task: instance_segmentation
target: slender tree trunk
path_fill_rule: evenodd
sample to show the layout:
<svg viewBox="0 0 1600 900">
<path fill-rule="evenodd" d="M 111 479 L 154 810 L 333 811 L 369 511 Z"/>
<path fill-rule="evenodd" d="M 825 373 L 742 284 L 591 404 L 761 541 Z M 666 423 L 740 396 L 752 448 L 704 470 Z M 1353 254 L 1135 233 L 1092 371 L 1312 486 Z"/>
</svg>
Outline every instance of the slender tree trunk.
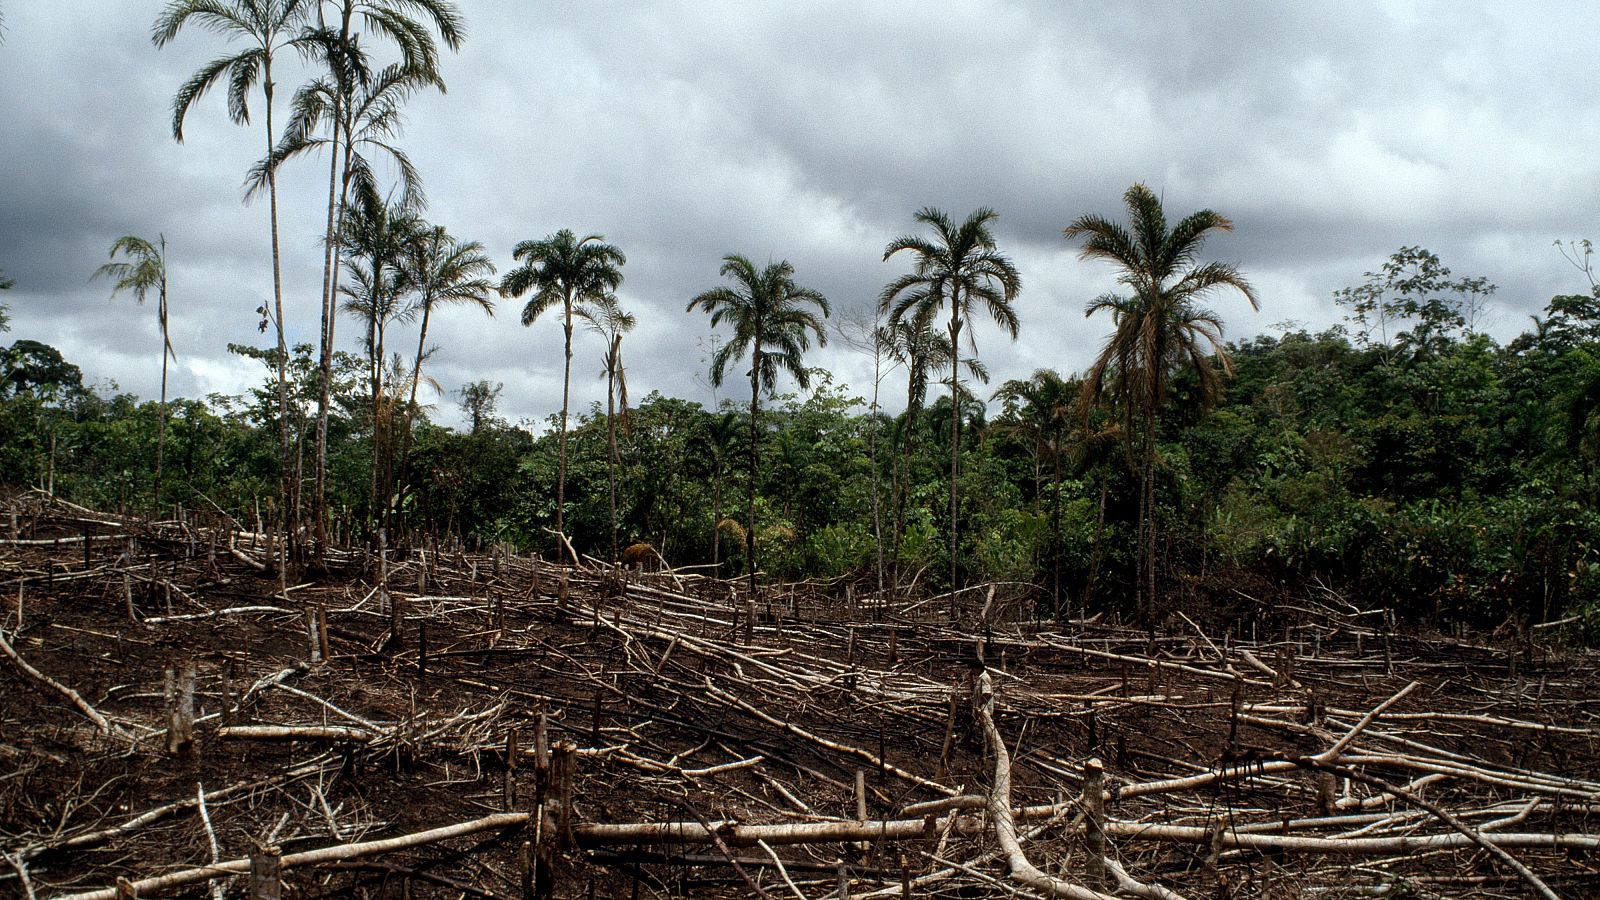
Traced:
<svg viewBox="0 0 1600 900">
<path fill-rule="evenodd" d="M 565 535 L 564 520 L 564 488 L 566 472 L 567 431 L 570 389 L 570 371 L 572 355 L 572 337 L 573 333 L 572 310 L 572 290 L 569 286 L 565 299 L 563 324 L 564 330 L 564 369 L 562 406 L 558 438 L 558 476 L 556 517 L 557 531 Z"/>
<path fill-rule="evenodd" d="M 345 181 L 340 174 L 340 141 L 343 116 L 343 91 L 341 87 L 335 91 L 331 133 L 328 199 L 324 243 L 324 264 L 320 315 L 318 364 L 319 368 L 318 407 L 315 434 L 314 483 L 314 564 L 320 571 L 326 568 L 326 548 L 328 541 L 328 518 L 326 500 L 327 433 L 330 403 L 334 321 L 337 308 L 334 270 L 337 263 L 336 229 L 341 216 Z M 340 40 L 341 56 L 348 47 L 348 8 Z M 342 85 L 341 73 L 335 73 L 336 83 Z"/>
<path fill-rule="evenodd" d="M 377 362 L 376 399 L 383 404 L 384 412 L 382 419 L 382 441 L 375 446 L 382 452 L 375 460 L 378 479 L 380 519 L 380 528 L 389 528 L 390 513 L 393 484 L 391 476 L 394 446 L 397 398 L 386 390 L 387 369 L 386 348 L 386 321 L 380 320 L 376 325 L 377 343 Z M 390 538 L 391 544 L 397 543 L 391 529 Z"/>
<path fill-rule="evenodd" d="M 156 453 L 154 488 L 154 496 L 157 509 L 161 509 L 162 501 L 163 467 L 164 459 L 164 440 L 167 416 L 168 367 L 170 348 L 167 294 L 165 241 L 164 235 L 161 239 L 162 270 L 160 288 L 160 321 L 162 342 L 161 353 L 162 363 L 161 392 L 158 421 L 158 435 Z"/>
<path fill-rule="evenodd" d="M 279 406 L 280 472 L 283 524 L 286 536 L 291 533 L 297 517 L 296 494 L 293 484 L 290 461 L 287 373 L 288 348 L 286 344 L 283 306 L 277 194 L 275 168 L 269 165 L 267 169 L 269 196 L 269 209 L 273 274 L 273 304 L 278 353 L 277 388 Z M 263 86 L 265 97 L 265 114 L 267 155 L 270 161 L 274 143 L 272 59 L 270 51 L 263 58 Z"/>
<path fill-rule="evenodd" d="M 746 535 L 747 569 L 751 604 L 757 603 L 756 506 L 759 465 L 758 421 L 759 411 L 759 377 L 761 366 L 761 344 L 762 332 L 758 321 L 753 344 L 751 378 L 751 413 L 750 436 L 751 441 L 750 472 L 748 491 L 748 526 Z"/>
<path fill-rule="evenodd" d="M 872 510 L 876 555 L 877 589 L 881 600 L 885 585 L 885 560 L 881 510 L 880 485 L 881 474 L 878 457 L 879 403 L 879 393 L 881 382 L 881 369 L 882 349 L 874 340 L 874 387 L 869 424 L 869 454 L 872 471 Z"/>
<path fill-rule="evenodd" d="M 382 362 L 381 338 L 379 323 L 380 308 L 383 301 L 381 288 L 375 286 L 368 321 L 369 384 L 372 424 L 372 441 L 369 514 L 374 532 L 381 526 L 380 493 L 379 477 L 382 428 L 381 423 L 380 401 Z M 375 274 L 381 272 L 379 259 L 374 258 L 375 284 L 382 280 Z"/>
<path fill-rule="evenodd" d="M 1153 416 L 1146 419 L 1146 430 L 1142 438 L 1140 484 L 1139 574 L 1136 594 L 1139 617 L 1147 624 L 1155 614 L 1155 586 L 1154 533 L 1155 529 L 1154 490 L 1155 444 L 1154 437 L 1155 421 Z"/>
<path fill-rule="evenodd" d="M 903 419 L 900 458 L 896 495 L 894 501 L 894 531 L 892 541 L 893 578 L 898 589 L 899 583 L 902 544 L 906 522 L 906 507 L 909 491 L 909 467 L 918 410 L 912 394 L 909 390 L 907 408 Z"/>
<path fill-rule="evenodd" d="M 615 427 L 615 390 L 620 348 L 620 335 L 613 338 L 607 369 L 607 391 L 608 395 L 607 412 L 608 467 L 611 563 L 615 567 L 618 557 L 617 487 L 616 472 L 618 458 Z"/>
<path fill-rule="evenodd" d="M 715 568 L 720 564 L 719 550 L 720 546 L 720 523 L 722 519 L 722 494 L 723 460 L 719 457 L 716 461 L 716 469 L 713 476 L 713 522 L 712 563 Z"/>
<path fill-rule="evenodd" d="M 959 376 L 960 355 L 958 338 L 962 323 L 956 312 L 960 308 L 958 295 L 952 294 L 952 315 L 949 326 L 952 347 L 951 388 L 952 421 L 951 436 L 951 458 L 949 496 L 950 516 L 950 586 L 953 591 L 958 587 L 958 565 L 957 482 L 959 474 L 960 432 Z"/>
<path fill-rule="evenodd" d="M 1144 560 L 1145 572 L 1144 577 L 1146 588 L 1145 594 L 1148 605 L 1148 615 L 1152 622 L 1158 610 L 1157 585 L 1156 533 L 1157 529 L 1156 517 L 1155 464 L 1154 440 L 1152 436 L 1145 465 L 1144 492 L 1144 504 L 1146 520 Z"/>
<path fill-rule="evenodd" d="M 1059 438 L 1053 454 L 1053 473 L 1054 479 L 1052 513 L 1052 601 L 1055 615 L 1059 620 L 1062 611 L 1061 596 L 1061 565 L 1063 553 L 1062 538 L 1061 494 L 1062 480 L 1061 451 Z"/>
<path fill-rule="evenodd" d="M 166 427 L 167 409 L 168 361 L 165 344 L 165 328 L 163 328 L 163 341 L 161 387 L 161 396 L 158 421 L 158 435 L 156 452 L 154 493 L 157 509 L 161 507 L 162 493 L 164 452 L 164 439 Z"/>
<path fill-rule="evenodd" d="M 422 300 L 423 315 L 420 325 L 418 347 L 404 420 L 404 427 L 401 434 L 401 451 L 399 456 L 398 475 L 395 486 L 397 490 L 403 492 L 409 479 L 409 461 L 413 445 L 413 430 L 421 368 L 423 364 L 426 336 L 431 315 L 431 299 L 425 296 Z"/>
</svg>

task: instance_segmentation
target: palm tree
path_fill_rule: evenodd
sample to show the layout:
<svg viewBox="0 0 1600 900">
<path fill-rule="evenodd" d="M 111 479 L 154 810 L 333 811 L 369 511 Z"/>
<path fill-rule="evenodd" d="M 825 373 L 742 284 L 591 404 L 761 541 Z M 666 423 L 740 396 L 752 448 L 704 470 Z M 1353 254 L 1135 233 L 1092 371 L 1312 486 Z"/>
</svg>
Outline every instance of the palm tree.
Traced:
<svg viewBox="0 0 1600 900">
<path fill-rule="evenodd" d="M 960 335 L 979 305 L 1014 340 L 1018 333 L 1018 321 L 1013 303 L 1022 286 L 1020 276 L 1009 258 L 999 252 L 989 227 L 999 214 L 988 208 L 977 209 L 959 227 L 942 211 L 929 207 L 916 212 L 915 220 L 933 228 L 933 240 L 915 234 L 897 238 L 888 244 L 883 255 L 886 261 L 904 249 L 915 256 L 914 270 L 887 284 L 880 297 L 880 306 L 892 324 L 910 317 L 915 322 L 930 321 L 947 303 L 949 307 L 948 334 L 952 353 L 951 404 L 950 535 L 951 587 L 957 587 L 957 482 L 959 474 L 960 404 L 954 401 L 959 382 L 954 373 L 960 368 Z M 968 341 L 976 355 L 975 339 L 969 331 Z"/>
<path fill-rule="evenodd" d="M 124 235 L 112 244 L 109 255 L 112 261 L 102 265 L 93 272 L 93 278 L 107 277 L 113 279 L 112 298 L 124 290 L 131 290 L 140 305 L 144 303 L 150 291 L 156 290 L 158 323 L 162 341 L 161 391 L 154 479 L 154 497 L 159 506 L 161 496 L 164 449 L 164 437 L 167 409 L 168 361 L 177 359 L 170 340 L 168 311 L 167 278 L 164 235 L 160 235 L 155 243 L 133 235 Z M 115 261 L 119 253 L 125 257 L 125 261 Z"/>
<path fill-rule="evenodd" d="M 376 150 L 392 160 L 400 176 L 402 203 L 415 206 L 423 202 L 420 178 L 406 154 L 392 142 L 400 123 L 400 106 L 415 90 L 428 85 L 443 86 L 432 71 L 393 65 L 373 74 L 362 68 L 346 77 L 325 76 L 314 80 L 295 92 L 283 137 L 271 155 L 253 168 L 246 188 L 258 192 L 267 182 L 268 176 L 289 159 L 324 148 L 331 150 L 328 228 L 330 237 L 324 256 L 324 286 L 319 339 L 319 384 L 313 498 L 317 552 L 320 556 L 326 546 L 326 451 L 336 313 L 340 259 L 337 236 L 344 223 L 343 214 L 336 217 L 333 209 L 346 210 L 350 195 L 378 195 L 383 192 L 364 149 Z"/>
<path fill-rule="evenodd" d="M 787 371 L 803 389 L 809 387 L 809 374 L 801 362 L 814 333 L 819 346 L 826 346 L 827 337 L 821 321 L 807 306 L 815 306 L 826 319 L 831 309 L 823 294 L 794 282 L 794 267 L 785 260 L 769 264 L 760 271 L 744 255 L 725 255 L 720 274 L 737 282 L 737 288 L 717 287 L 699 294 L 688 303 L 688 312 L 699 308 L 709 314 L 712 328 L 726 320 L 734 327 L 734 335 L 712 355 L 712 384 L 720 387 L 730 364 L 748 353 L 751 358 L 749 373 L 751 389 L 750 436 L 751 447 L 747 529 L 745 536 L 750 598 L 753 603 L 757 597 L 755 537 L 756 531 L 755 503 L 759 470 L 758 421 L 761 390 L 774 391 L 779 374 Z"/>
<path fill-rule="evenodd" d="M 522 241 L 514 249 L 513 258 L 523 264 L 503 277 L 498 291 L 505 297 L 517 297 L 533 292 L 523 309 L 521 319 L 523 326 L 530 326 L 542 313 L 560 304 L 564 336 L 564 363 L 562 404 L 558 440 L 558 471 L 556 529 L 564 535 L 564 493 L 573 327 L 581 307 L 596 303 L 619 287 L 623 279 L 620 268 L 627 260 L 618 247 L 604 242 L 603 235 L 590 234 L 579 240 L 569 229 L 563 229 L 541 240 Z"/>
<path fill-rule="evenodd" d="M 616 429 L 619 405 L 624 426 L 626 426 L 629 403 L 627 389 L 626 370 L 622 362 L 621 347 L 623 336 L 636 326 L 637 320 L 634 315 L 623 310 L 615 294 L 607 293 L 582 313 L 588 325 L 607 342 L 602 375 L 607 381 L 607 428 L 611 563 L 616 565 L 618 543 L 617 486 L 616 473 L 619 463 Z"/>
<path fill-rule="evenodd" d="M 898 441 L 900 448 L 893 507 L 892 557 L 895 561 L 897 578 L 900 550 L 905 524 L 905 504 L 909 489 L 909 469 L 918 417 L 925 403 L 931 375 L 949 368 L 954 356 L 948 336 L 935 328 L 930 317 L 909 317 L 881 326 L 877 331 L 877 341 L 892 360 L 906 368 L 907 374 L 906 409 L 899 426 Z M 971 358 L 963 362 L 973 378 L 988 383 L 988 371 L 978 359 Z"/>
<path fill-rule="evenodd" d="M 249 92 L 259 81 L 264 97 L 267 154 L 271 155 L 276 140 L 273 122 L 274 81 L 272 64 L 280 50 L 305 48 L 307 39 L 301 29 L 313 0 L 171 0 L 152 28 L 152 40 L 157 48 L 165 47 L 190 22 L 231 39 L 240 39 L 247 45 L 237 53 L 221 56 L 202 67 L 179 90 L 173 102 L 173 135 L 182 143 L 184 121 L 190 108 L 225 76 L 228 82 L 227 105 L 231 119 L 238 124 L 249 124 Z M 286 527 L 296 517 L 296 491 L 291 488 L 289 403 L 287 381 L 288 348 L 285 342 L 276 181 L 275 172 L 267 172 L 273 277 L 273 297 L 270 317 L 276 330 L 281 478 L 284 521 Z"/>
<path fill-rule="evenodd" d="M 1220 377 L 1209 361 L 1214 354 L 1229 374 L 1232 365 L 1223 345 L 1221 319 L 1197 304 L 1204 296 L 1224 287 L 1240 291 L 1254 309 L 1260 308 L 1253 289 L 1235 264 L 1197 262 L 1197 255 L 1208 233 L 1233 230 L 1231 221 L 1210 209 L 1196 211 L 1169 228 L 1161 201 L 1146 185 L 1137 182 L 1123 195 L 1128 215 L 1127 228 L 1098 215 L 1081 216 L 1063 231 L 1066 239 L 1086 238 L 1079 258 L 1109 261 L 1121 270 L 1118 279 L 1132 295 L 1104 295 L 1088 303 L 1086 317 L 1103 310 L 1111 313 L 1115 329 L 1087 372 L 1082 389 L 1085 399 L 1095 398 L 1109 385 L 1123 405 L 1125 436 L 1130 455 L 1136 459 L 1141 482 L 1136 607 L 1146 619 L 1155 612 L 1156 568 L 1155 476 L 1159 419 L 1175 371 L 1192 366 L 1197 378 L 1199 403 L 1208 408 L 1220 392 Z"/>
<path fill-rule="evenodd" d="M 321 373 L 316 434 L 314 510 L 318 565 L 326 545 L 326 446 L 337 307 L 339 258 L 335 242 L 341 226 L 337 219 L 350 194 L 352 176 L 371 179 L 371 169 L 355 147 L 367 142 L 390 152 L 398 163 L 406 192 L 421 191 L 407 158 L 386 141 L 397 128 L 399 103 L 415 88 L 431 84 L 443 92 L 445 86 L 438 74 L 438 52 L 430 32 L 412 16 L 413 12 L 430 21 L 448 47 L 458 49 L 465 35 L 457 5 L 446 0 L 318 0 L 317 9 L 318 26 L 314 34 L 328 73 L 296 93 L 294 109 L 309 126 L 300 130 L 302 136 L 311 136 L 319 119 L 325 124 L 329 154 L 329 182 L 321 304 L 319 367 Z M 402 62 L 373 76 L 367 57 L 359 45 L 360 24 L 369 33 L 390 39 L 402 52 Z M 328 3 L 332 3 L 338 28 L 328 25 Z M 285 135 L 285 145 L 296 132 L 294 116 Z M 278 153 L 278 163 L 292 154 Z"/>
<path fill-rule="evenodd" d="M 994 394 L 994 398 L 1004 403 L 1009 414 L 1006 429 L 1020 437 L 1028 444 L 1034 463 L 1036 501 L 1042 494 L 1043 471 L 1048 467 L 1052 477 L 1051 503 L 1052 543 L 1051 548 L 1052 610 L 1059 615 L 1061 611 L 1061 494 L 1064 445 L 1077 389 L 1053 370 L 1040 369 L 1028 379 L 1007 380 Z"/>
<path fill-rule="evenodd" d="M 722 520 L 722 489 L 729 462 L 735 452 L 739 431 L 739 423 L 737 413 L 726 411 L 707 419 L 703 430 L 693 439 L 706 468 L 702 470 L 711 477 L 713 494 L 712 541 L 711 551 L 713 567 L 720 564 L 720 537 Z"/>
<path fill-rule="evenodd" d="M 393 431 L 393 423 L 379 414 L 392 406 L 381 403 L 386 377 L 386 328 L 391 321 L 407 319 L 416 311 L 402 302 L 408 287 L 405 271 L 407 249 L 427 231 L 420 217 L 403 203 L 387 203 L 372 190 L 363 190 L 341 218 L 340 248 L 352 275 L 352 283 L 339 288 L 345 297 L 344 310 L 357 316 L 367 324 L 365 342 L 368 359 L 368 380 L 373 419 L 373 444 L 370 515 L 373 529 L 378 527 L 387 511 L 388 481 L 379 475 L 385 470 L 386 433 Z"/>
<path fill-rule="evenodd" d="M 415 296 L 411 314 L 421 311 L 417 353 L 413 367 L 402 437 L 403 444 L 400 468 L 403 485 L 411 447 L 411 430 L 417 405 L 417 395 L 424 360 L 430 353 L 425 347 L 432 312 L 439 306 L 462 304 L 475 305 L 492 318 L 495 312 L 492 294 L 496 287 L 488 278 L 497 271 L 479 242 L 461 242 L 454 238 L 441 226 L 436 226 L 415 236 L 405 244 L 400 264 L 404 285 Z"/>
</svg>

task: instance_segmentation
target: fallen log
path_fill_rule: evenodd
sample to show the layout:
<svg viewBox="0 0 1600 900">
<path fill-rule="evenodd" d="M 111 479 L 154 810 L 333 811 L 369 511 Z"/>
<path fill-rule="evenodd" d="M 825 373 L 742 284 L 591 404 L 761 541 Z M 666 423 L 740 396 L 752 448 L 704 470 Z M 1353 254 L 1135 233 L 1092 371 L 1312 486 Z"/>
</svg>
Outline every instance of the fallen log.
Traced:
<svg viewBox="0 0 1600 900">
<path fill-rule="evenodd" d="M 365 857 L 432 843 L 479 832 L 526 825 L 531 816 L 525 813 L 501 813 L 470 821 L 387 839 L 338 845 L 282 856 L 279 865 L 280 870 Z M 135 895 L 142 896 L 150 892 L 248 873 L 250 869 L 250 859 L 227 860 L 216 865 L 184 870 L 128 883 Z M 60 900 L 118 900 L 119 887 L 61 896 Z"/>
<path fill-rule="evenodd" d="M 745 824 L 729 821 L 709 822 L 709 826 L 690 821 L 678 821 L 614 824 L 577 824 L 572 830 L 579 846 L 590 847 L 627 845 L 712 844 L 712 830 L 729 846 L 754 847 L 764 842 L 772 846 L 886 840 L 921 839 L 925 832 L 925 819 L 917 819 L 757 824 Z M 957 833 L 968 835 L 979 833 L 983 827 L 980 820 L 970 817 L 946 818 Z"/>
<path fill-rule="evenodd" d="M 1025 855 L 1018 840 L 1010 800 L 1011 768 L 1009 751 L 994 722 L 993 713 L 995 700 L 992 683 L 987 671 L 978 677 L 975 706 L 994 760 L 994 773 L 988 806 L 997 841 L 1006 859 L 1011 880 L 1048 896 L 1082 900 L 1103 900 L 1107 895 L 1050 875 L 1037 868 Z M 1158 885 L 1148 884 L 1133 878 L 1110 858 L 1104 855 L 1093 861 L 1115 877 L 1119 891 L 1151 900 L 1184 900 L 1183 896 Z"/>
<path fill-rule="evenodd" d="M 375 735 L 363 729 L 349 726 L 295 726 L 240 725 L 220 727 L 216 733 L 218 738 L 228 740 L 297 741 L 324 741 L 365 743 L 371 741 Z"/>
</svg>

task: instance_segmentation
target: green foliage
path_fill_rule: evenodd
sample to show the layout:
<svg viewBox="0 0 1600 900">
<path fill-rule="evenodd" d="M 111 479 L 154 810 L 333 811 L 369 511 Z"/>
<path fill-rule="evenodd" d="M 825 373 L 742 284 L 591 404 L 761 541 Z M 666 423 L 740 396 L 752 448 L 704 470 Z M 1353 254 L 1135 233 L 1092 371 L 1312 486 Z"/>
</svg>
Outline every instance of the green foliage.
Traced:
<svg viewBox="0 0 1600 900">
<path fill-rule="evenodd" d="M 1556 297 L 1529 332 L 1502 346 L 1460 324 L 1428 331 L 1412 321 L 1387 344 L 1330 331 L 1255 338 L 1230 348 L 1236 375 L 1209 411 L 1194 367 L 1176 365 L 1150 431 L 1123 404 L 1082 410 L 1077 382 L 1046 372 L 1002 386 L 993 409 L 967 394 L 957 407 L 965 434 L 952 486 L 949 396 L 892 423 L 867 415 L 864 401 L 822 369 L 805 369 L 802 390 L 770 398 L 758 377 L 754 401 L 714 409 L 652 393 L 636 404 L 599 404 L 574 416 L 567 433 L 564 526 L 580 553 L 605 554 L 614 521 L 620 544 L 649 541 L 675 565 L 718 564 L 724 576 L 757 562 L 765 577 L 874 580 L 879 541 L 871 514 L 873 486 L 895 484 L 896 502 L 883 519 L 882 549 L 900 585 L 923 593 L 944 590 L 952 564 L 950 496 L 960 523 L 954 579 L 1032 582 L 1040 587 L 1041 610 L 1137 612 L 1143 512 L 1150 512 L 1170 579 L 1168 601 L 1222 611 L 1238 606 L 1240 591 L 1264 597 L 1335 593 L 1366 609 L 1389 607 L 1409 621 L 1493 628 L 1571 617 L 1600 640 L 1600 310 L 1583 294 Z M 278 491 L 276 348 L 233 348 L 261 365 L 262 383 L 242 396 L 156 403 L 85 386 L 79 369 L 49 345 L 23 339 L 0 351 L 0 470 L 9 486 L 40 486 L 87 506 L 148 509 L 156 493 L 152 459 L 164 410 L 168 422 L 163 501 L 222 510 L 243 520 L 269 516 Z M 561 478 L 560 418 L 513 426 L 495 414 L 499 385 L 479 381 L 461 390 L 472 427 L 458 431 L 429 422 L 421 406 L 410 408 L 409 455 L 390 498 L 397 541 L 429 533 L 548 550 Z M 368 388 L 371 360 L 340 354 L 331 383 L 328 496 L 338 523 L 362 522 L 369 514 L 377 415 Z M 306 459 L 321 376 L 311 347 L 301 345 L 287 358 L 293 459 Z M 1393 274 L 1396 314 L 1454 321 L 1426 305 L 1441 294 L 1437 262 L 1419 251 L 1415 280 Z M 753 506 L 755 561 L 743 545 Z M 869 451 L 872 432 L 887 425 L 876 460 Z"/>
</svg>

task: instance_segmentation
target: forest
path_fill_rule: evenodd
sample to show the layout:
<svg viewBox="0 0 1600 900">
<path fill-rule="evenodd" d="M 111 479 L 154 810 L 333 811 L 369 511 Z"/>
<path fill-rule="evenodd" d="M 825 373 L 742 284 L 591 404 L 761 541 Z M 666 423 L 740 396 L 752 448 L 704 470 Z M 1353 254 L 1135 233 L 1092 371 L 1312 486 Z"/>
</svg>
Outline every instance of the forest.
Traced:
<svg viewBox="0 0 1600 900">
<path fill-rule="evenodd" d="M 1139 612 L 1142 440 L 1151 434 L 1154 553 L 1161 607 L 1224 613 L 1329 590 L 1437 627 L 1512 628 L 1576 616 L 1586 630 L 1600 624 L 1596 463 L 1600 442 L 1600 290 L 1555 297 L 1529 330 L 1503 346 L 1469 328 L 1471 308 L 1493 285 L 1455 276 L 1428 250 L 1406 247 L 1340 294 L 1351 322 L 1319 335 L 1296 331 L 1212 347 L 1174 318 L 1177 345 L 1151 357 L 1164 372 L 1121 370 L 1144 357 L 1112 358 L 1091 391 L 1084 375 L 1042 370 L 1029 379 L 986 385 L 980 358 L 960 363 L 958 475 L 951 490 L 950 342 L 945 328 L 909 317 L 834 335 L 877 359 L 879 405 L 794 355 L 794 377 L 748 401 L 725 400 L 717 410 L 655 392 L 628 398 L 618 311 L 580 297 L 575 318 L 595 334 L 573 333 L 579 371 L 616 371 L 613 407 L 573 411 L 564 442 L 558 412 L 539 431 L 496 414 L 502 384 L 471 383 L 453 392 L 471 426 L 460 431 L 433 424 L 415 399 L 415 361 L 377 356 L 386 320 L 365 355 L 337 352 L 330 362 L 326 455 L 327 519 L 337 540 L 363 542 L 387 525 L 396 544 L 443 538 L 557 556 L 557 524 L 577 552 L 609 560 L 634 543 L 649 543 L 675 566 L 717 565 L 724 576 L 744 574 L 751 537 L 763 576 L 774 581 L 855 579 L 863 591 L 934 591 L 992 580 L 1035 585 L 1040 616 Z M 310 509 L 321 381 L 315 347 L 296 346 L 286 368 L 290 463 L 281 462 L 275 352 L 232 347 L 262 365 L 263 383 L 248 396 L 152 401 L 94 391 L 54 348 L 22 337 L 6 349 L 0 448 L 14 487 L 39 487 L 86 506 L 121 511 L 218 510 L 245 522 L 277 522 L 286 468 L 302 510 Z M 1165 379 L 1159 405 L 1141 405 L 1135 377 Z M 892 391 L 907 411 L 895 417 L 880 411 Z M 411 311 L 420 293 L 396 295 L 393 307 Z"/>
<path fill-rule="evenodd" d="M 1593 673 L 1600 630 L 1600 281 L 1589 240 L 1559 240 L 1549 257 L 1573 282 L 1508 342 L 1487 334 L 1496 273 L 1457 273 L 1429 247 L 1404 244 L 1332 293 L 1341 323 L 1318 331 L 1290 321 L 1229 341 L 1227 323 L 1274 305 L 1246 264 L 1229 261 L 1230 207 L 1169 210 L 1158 185 L 1107 186 L 1104 208 L 1062 212 L 1059 251 L 1105 274 L 1099 295 L 1059 298 L 1058 312 L 1102 328 L 1087 366 L 992 378 L 1006 338 L 1060 327 L 1018 313 L 1030 277 L 997 236 L 998 209 L 917 208 L 880 252 L 896 271 L 864 313 L 812 287 L 805 261 L 728 251 L 695 294 L 667 299 L 705 340 L 675 377 L 715 388 L 712 405 L 628 377 L 639 313 L 625 288 L 629 248 L 551 222 L 510 248 L 492 248 L 431 220 L 421 172 L 403 149 L 402 111 L 421 94 L 444 93 L 444 60 L 468 35 L 462 9 L 447 0 L 169 0 L 149 31 L 155 48 L 202 39 L 225 50 L 175 89 L 170 132 L 179 143 L 220 105 L 262 153 L 244 180 L 272 260 L 270 297 L 252 312 L 262 341 L 227 346 L 259 379 L 246 393 L 168 397 L 174 326 L 195 312 L 163 234 L 125 234 L 81 267 L 99 290 L 155 314 L 160 396 L 127 394 L 19 325 L 0 363 L 0 896 L 125 900 L 142 896 L 371 897 L 1219 898 L 1592 896 L 1600 886 L 1600 725 Z M 536 398 L 544 419 L 509 421 L 505 401 L 528 386 L 486 379 L 441 385 L 433 360 L 442 316 L 473 318 L 484 329 L 560 329 L 561 355 L 527 362 L 561 389 Z M 320 283 L 315 343 L 291 342 L 285 310 L 279 176 L 316 178 Z M 817 361 L 824 345 L 858 355 L 872 380 L 853 384 Z M 604 401 L 574 404 L 573 385 L 602 380 Z"/>
</svg>

